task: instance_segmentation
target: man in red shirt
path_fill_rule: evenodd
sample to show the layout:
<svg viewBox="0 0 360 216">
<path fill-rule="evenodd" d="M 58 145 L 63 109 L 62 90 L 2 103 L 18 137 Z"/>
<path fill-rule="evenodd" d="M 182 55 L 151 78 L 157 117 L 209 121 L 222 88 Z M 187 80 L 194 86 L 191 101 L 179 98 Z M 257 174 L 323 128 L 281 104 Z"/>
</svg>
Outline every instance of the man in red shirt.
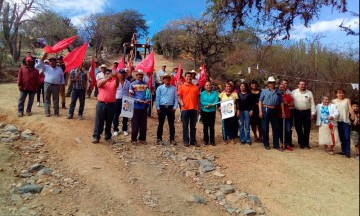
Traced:
<svg viewBox="0 0 360 216">
<path fill-rule="evenodd" d="M 279 120 L 279 134 L 281 134 L 280 139 L 280 140 L 282 144 L 282 149 L 287 149 L 291 151 L 292 151 L 291 140 L 291 126 L 292 128 L 290 109 L 292 107 L 294 107 L 294 102 L 291 94 L 290 94 L 286 92 L 287 88 L 284 84 L 279 84 L 279 89 L 282 94 L 282 98 L 284 105 L 285 119 L 282 118 L 282 113 L 280 109 L 278 114 Z M 284 122 L 285 124 L 285 129 L 284 126 Z M 282 139 L 286 138 L 285 139 L 285 140 Z"/>
<path fill-rule="evenodd" d="M 92 143 L 99 143 L 100 136 L 103 132 L 104 128 L 104 121 L 105 123 L 105 133 L 104 137 L 107 142 L 112 143 L 111 136 L 111 127 L 112 121 L 114 117 L 116 108 L 116 91 L 119 85 L 119 80 L 118 76 L 109 69 L 108 68 L 105 72 L 104 78 L 100 78 L 97 82 L 97 86 L 99 91 L 98 98 L 98 102 L 96 106 L 96 112 L 95 123 L 93 135 L 93 139 Z"/>
<path fill-rule="evenodd" d="M 18 87 L 20 91 L 20 97 L 18 105 L 18 116 L 21 117 L 24 115 L 24 105 L 27 95 L 29 95 L 28 102 L 26 110 L 26 113 L 29 117 L 31 114 L 31 110 L 35 95 L 40 86 L 40 80 L 39 71 L 34 67 L 35 63 L 32 57 L 26 57 L 25 62 L 26 62 L 26 66 L 21 67 L 18 74 Z"/>
<path fill-rule="evenodd" d="M 185 72 L 185 83 L 179 86 L 178 91 L 178 100 L 181 106 L 181 115 L 183 126 L 183 142 L 186 147 L 188 147 L 190 142 L 190 145 L 194 145 L 197 147 L 201 146 L 196 142 L 196 130 L 197 114 L 199 107 L 199 96 L 200 92 L 198 87 L 192 83 L 192 72 Z M 190 141 L 189 139 L 189 122 L 190 124 Z"/>
</svg>

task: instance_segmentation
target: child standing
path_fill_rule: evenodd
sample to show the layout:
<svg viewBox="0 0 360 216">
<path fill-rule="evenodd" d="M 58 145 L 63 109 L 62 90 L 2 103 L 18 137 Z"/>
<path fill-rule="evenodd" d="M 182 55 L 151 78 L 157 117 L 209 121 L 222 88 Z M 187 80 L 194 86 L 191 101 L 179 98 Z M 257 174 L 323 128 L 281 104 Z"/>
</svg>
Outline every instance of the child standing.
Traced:
<svg viewBox="0 0 360 216">
<path fill-rule="evenodd" d="M 359 161 L 359 147 L 358 149 L 359 141 L 360 126 L 359 122 L 360 120 L 359 107 L 359 103 L 356 101 L 352 101 L 352 105 L 351 106 L 354 112 L 354 113 L 351 117 L 351 133 L 350 138 L 351 136 L 351 142 L 355 147 L 357 158 Z M 354 121 L 357 120 L 356 122 Z"/>
</svg>

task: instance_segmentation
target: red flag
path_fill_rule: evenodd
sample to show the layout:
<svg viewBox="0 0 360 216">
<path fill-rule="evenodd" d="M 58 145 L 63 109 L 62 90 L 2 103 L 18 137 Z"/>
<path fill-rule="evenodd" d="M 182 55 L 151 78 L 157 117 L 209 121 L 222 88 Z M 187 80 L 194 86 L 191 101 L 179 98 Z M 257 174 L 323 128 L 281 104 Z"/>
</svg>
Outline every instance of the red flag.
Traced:
<svg viewBox="0 0 360 216">
<path fill-rule="evenodd" d="M 174 86 L 177 86 L 177 84 L 180 80 L 182 67 L 182 62 L 180 62 L 178 67 L 177 72 L 175 76 L 171 81 L 170 84 Z"/>
<path fill-rule="evenodd" d="M 93 56 L 92 55 L 91 68 L 90 72 L 89 74 L 92 82 L 91 83 L 91 92 L 96 84 L 95 69 L 96 65 L 95 64 L 95 60 Z"/>
<path fill-rule="evenodd" d="M 207 80 L 207 75 L 205 65 L 202 65 L 201 69 L 202 67 L 202 69 L 200 73 L 200 78 L 199 76 L 198 84 L 200 88 L 204 87 Z"/>
<path fill-rule="evenodd" d="M 154 53 L 152 50 L 149 55 L 138 64 L 135 68 L 135 70 L 139 70 L 140 69 L 145 73 L 152 73 L 154 69 L 155 62 L 154 57 Z"/>
<path fill-rule="evenodd" d="M 123 55 L 119 62 L 117 69 L 117 70 L 124 69 L 126 67 L 125 64 L 125 59 Z"/>
<path fill-rule="evenodd" d="M 88 46 L 88 41 L 81 46 L 75 49 L 71 52 L 66 55 L 63 60 L 65 64 L 66 67 L 65 72 L 67 72 L 81 65 L 85 56 L 86 50 Z"/>
<path fill-rule="evenodd" d="M 44 48 L 46 53 L 56 53 L 64 49 L 74 41 L 77 36 L 75 36 L 77 35 L 73 36 L 69 38 L 64 39 L 55 44 L 53 47 L 48 46 L 44 46 L 46 47 Z"/>
</svg>

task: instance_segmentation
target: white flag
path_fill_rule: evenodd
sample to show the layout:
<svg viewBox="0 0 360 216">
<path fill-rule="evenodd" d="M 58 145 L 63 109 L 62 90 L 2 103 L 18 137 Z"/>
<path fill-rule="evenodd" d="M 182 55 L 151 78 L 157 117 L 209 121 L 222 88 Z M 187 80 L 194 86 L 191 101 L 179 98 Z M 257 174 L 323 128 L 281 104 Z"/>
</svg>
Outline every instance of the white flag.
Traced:
<svg viewBox="0 0 360 216">
<path fill-rule="evenodd" d="M 221 105 L 221 113 L 222 119 L 226 119 L 234 116 L 235 114 L 235 107 L 233 99 L 229 99 L 231 100 L 222 101 L 220 105 Z"/>
<path fill-rule="evenodd" d="M 134 103 L 134 99 L 130 97 L 124 96 L 122 99 L 122 103 L 121 114 L 120 114 L 122 117 L 131 118 L 133 117 Z"/>
<path fill-rule="evenodd" d="M 251 67 L 248 67 L 248 72 L 250 75 L 251 71 Z"/>
<path fill-rule="evenodd" d="M 356 89 L 359 90 L 359 84 L 355 83 L 351 83 L 353 89 L 356 90 Z"/>
</svg>

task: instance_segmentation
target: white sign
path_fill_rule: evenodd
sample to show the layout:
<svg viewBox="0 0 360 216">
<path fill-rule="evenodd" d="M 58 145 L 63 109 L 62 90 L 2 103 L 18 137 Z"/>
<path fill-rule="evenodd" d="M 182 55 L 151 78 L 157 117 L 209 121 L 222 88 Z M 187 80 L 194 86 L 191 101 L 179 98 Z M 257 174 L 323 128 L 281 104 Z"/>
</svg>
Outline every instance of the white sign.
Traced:
<svg viewBox="0 0 360 216">
<path fill-rule="evenodd" d="M 122 117 L 131 118 L 133 117 L 134 103 L 134 99 L 130 97 L 124 96 L 122 99 L 122 103 L 121 114 L 120 114 Z"/>
<path fill-rule="evenodd" d="M 220 104 L 221 109 L 221 113 L 222 119 L 226 119 L 234 116 L 235 114 L 235 105 L 233 99 L 229 99 L 231 100 L 222 101 Z"/>
</svg>

